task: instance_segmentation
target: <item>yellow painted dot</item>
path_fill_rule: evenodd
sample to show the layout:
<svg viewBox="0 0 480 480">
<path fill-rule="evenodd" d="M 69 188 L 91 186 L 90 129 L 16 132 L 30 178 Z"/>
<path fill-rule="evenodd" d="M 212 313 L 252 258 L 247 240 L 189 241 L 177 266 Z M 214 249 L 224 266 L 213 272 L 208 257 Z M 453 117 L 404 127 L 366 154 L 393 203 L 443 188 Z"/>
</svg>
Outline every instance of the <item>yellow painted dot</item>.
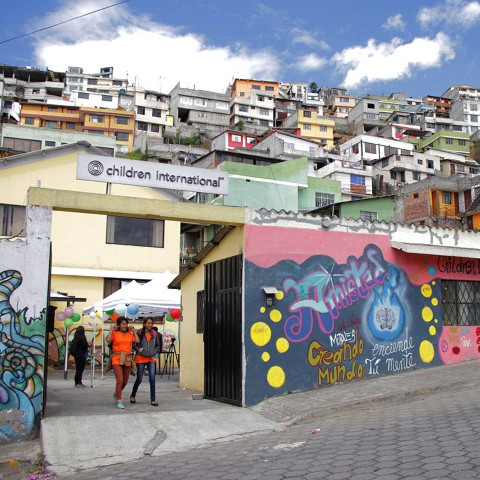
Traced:
<svg viewBox="0 0 480 480">
<path fill-rule="evenodd" d="M 270 354 L 267 352 L 263 352 L 261 356 L 261 358 L 264 362 L 268 362 L 270 359 Z"/>
<path fill-rule="evenodd" d="M 278 300 L 282 300 L 284 297 L 284 293 L 283 291 L 279 291 L 275 294 L 275 298 Z"/>
<path fill-rule="evenodd" d="M 260 313 L 264 313 L 266 310 L 267 309 L 263 306 L 261 307 L 260 308 Z"/>
<path fill-rule="evenodd" d="M 430 335 L 434 336 L 436 334 L 436 330 L 435 326 L 431 325 L 429 328 L 429 331 Z"/>
<path fill-rule="evenodd" d="M 285 380 L 285 374 L 282 368 L 278 366 L 272 366 L 268 371 L 267 376 L 267 380 L 270 386 L 277 388 L 281 387 L 284 384 Z"/>
<path fill-rule="evenodd" d="M 425 306 L 422 310 L 422 317 L 425 322 L 430 322 L 433 318 L 433 312 L 431 308 L 427 306 Z"/>
<path fill-rule="evenodd" d="M 289 348 L 289 343 L 287 339 L 282 337 L 280 338 L 278 338 L 276 342 L 276 347 L 279 353 L 285 353 Z"/>
<path fill-rule="evenodd" d="M 266 323 L 262 322 L 257 322 L 252 325 L 250 332 L 251 337 L 253 342 L 258 346 L 264 346 L 270 341 L 271 335 L 271 329 Z"/>
<path fill-rule="evenodd" d="M 276 309 L 272 309 L 270 313 L 270 319 L 274 322 L 278 322 L 282 319 L 282 315 L 280 311 Z"/>
<path fill-rule="evenodd" d="M 438 304 L 439 303 L 437 298 L 433 298 L 431 301 L 431 302 L 433 306 L 437 306 Z"/>
<path fill-rule="evenodd" d="M 438 323 L 438 319 L 434 319 L 434 323 Z"/>
<path fill-rule="evenodd" d="M 430 285 L 428 284 L 424 284 L 421 288 L 421 292 L 424 297 L 429 298 L 432 294 L 432 289 Z"/>
<path fill-rule="evenodd" d="M 419 351 L 420 357 L 425 363 L 429 363 L 433 360 L 434 356 L 434 349 L 433 345 L 430 341 L 426 340 L 425 340 L 423 341 L 422 341 L 419 347 Z"/>
</svg>

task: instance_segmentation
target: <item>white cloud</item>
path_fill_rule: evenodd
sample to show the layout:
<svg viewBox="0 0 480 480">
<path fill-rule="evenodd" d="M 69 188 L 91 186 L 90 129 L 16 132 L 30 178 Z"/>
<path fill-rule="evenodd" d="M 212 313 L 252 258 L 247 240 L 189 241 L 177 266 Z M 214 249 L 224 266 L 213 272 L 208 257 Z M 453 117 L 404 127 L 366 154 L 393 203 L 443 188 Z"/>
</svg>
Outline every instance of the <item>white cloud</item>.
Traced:
<svg viewBox="0 0 480 480">
<path fill-rule="evenodd" d="M 457 25 L 467 28 L 480 21 L 480 1 L 450 0 L 445 0 L 445 2 L 440 3 L 433 7 L 425 7 L 420 9 L 417 15 L 418 21 L 425 27 L 432 26 L 440 24 Z"/>
<path fill-rule="evenodd" d="M 321 39 L 317 38 L 317 36 L 311 33 L 301 29 L 295 28 L 291 30 L 292 36 L 292 44 L 302 44 L 314 48 L 319 48 L 325 50 L 329 50 L 330 46 L 327 42 Z"/>
<path fill-rule="evenodd" d="M 395 14 L 397 15 L 390 16 L 382 26 L 384 29 L 389 30 L 397 30 L 402 31 L 404 30 L 406 25 L 401 14 Z"/>
<path fill-rule="evenodd" d="M 153 22 L 149 18 L 130 15 L 126 7 L 120 6 L 91 15 L 48 31 L 48 35 L 37 38 L 35 53 L 38 64 L 44 65 L 53 70 L 64 71 L 70 66 L 82 66 L 85 73 L 97 73 L 101 67 L 114 66 L 114 77 L 129 78 L 130 84 L 136 80 L 138 85 L 168 93 L 179 81 L 185 87 L 224 92 L 234 77 L 245 78 L 276 78 L 279 63 L 275 55 L 267 49 L 252 51 L 241 46 L 225 47 L 208 45 L 204 37 Z M 64 4 L 65 8 L 52 13 L 47 20 L 42 18 L 43 25 L 47 21 L 52 24 L 102 7 L 97 0 Z M 103 6 L 112 3 L 108 0 Z"/>
<path fill-rule="evenodd" d="M 296 68 L 303 72 L 312 71 L 317 70 L 323 67 L 327 62 L 327 60 L 314 54 L 306 55 L 296 62 Z"/>
<path fill-rule="evenodd" d="M 333 59 L 340 71 L 345 72 L 345 77 L 342 84 L 347 88 L 354 88 L 364 83 L 369 83 L 399 79 L 411 76 L 415 70 L 423 70 L 440 66 L 446 61 L 453 59 L 455 55 L 450 37 L 442 33 L 438 33 L 434 38 L 416 38 L 411 42 L 405 45 L 399 38 L 395 38 L 389 43 L 378 43 L 370 39 L 365 47 L 357 46 L 348 48 L 334 55 Z"/>
</svg>

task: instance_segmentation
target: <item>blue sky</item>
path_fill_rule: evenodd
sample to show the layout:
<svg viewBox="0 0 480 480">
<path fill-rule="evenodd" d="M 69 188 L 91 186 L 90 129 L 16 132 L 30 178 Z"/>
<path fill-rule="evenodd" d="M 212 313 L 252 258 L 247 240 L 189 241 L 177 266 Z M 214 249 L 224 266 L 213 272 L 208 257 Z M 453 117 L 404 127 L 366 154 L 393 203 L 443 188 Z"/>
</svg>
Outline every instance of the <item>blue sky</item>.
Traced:
<svg viewBox="0 0 480 480">
<path fill-rule="evenodd" d="M 86 73 L 96 73 L 102 67 L 114 66 L 114 76 L 167 94 L 178 82 L 184 87 L 224 92 L 234 77 L 293 82 L 316 82 L 318 86 L 345 86 L 352 95 L 403 93 L 413 96 L 440 95 L 452 84 L 467 84 L 480 87 L 480 1 L 456 0 L 387 2 L 379 0 L 309 1 L 241 1 L 131 0 L 125 3 L 39 33 L 0 44 L 0 63 L 65 71 L 68 66 L 82 66 Z M 0 42 L 114 4 L 120 0 L 22 0 L 20 8 L 16 2 L 4 0 L 1 8 L 3 21 Z"/>
</svg>

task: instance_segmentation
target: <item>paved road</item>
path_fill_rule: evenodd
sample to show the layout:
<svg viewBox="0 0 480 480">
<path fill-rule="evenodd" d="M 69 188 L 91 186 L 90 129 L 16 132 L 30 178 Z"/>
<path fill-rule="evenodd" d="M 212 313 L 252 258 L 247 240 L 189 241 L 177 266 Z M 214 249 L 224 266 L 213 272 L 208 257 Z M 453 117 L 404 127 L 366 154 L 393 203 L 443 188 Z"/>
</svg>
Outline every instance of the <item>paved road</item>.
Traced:
<svg viewBox="0 0 480 480">
<path fill-rule="evenodd" d="M 89 480 L 96 479 L 108 480 L 165 479 L 171 480 L 198 479 L 222 479 L 261 480 L 290 479 L 367 480 L 480 479 L 480 386 L 472 383 L 447 391 L 441 391 L 420 397 L 408 398 L 397 403 L 391 402 L 339 412 L 326 418 L 311 419 L 299 425 L 292 426 L 281 432 L 274 432 L 161 457 L 147 457 L 140 461 L 57 477 L 61 479 Z"/>
</svg>

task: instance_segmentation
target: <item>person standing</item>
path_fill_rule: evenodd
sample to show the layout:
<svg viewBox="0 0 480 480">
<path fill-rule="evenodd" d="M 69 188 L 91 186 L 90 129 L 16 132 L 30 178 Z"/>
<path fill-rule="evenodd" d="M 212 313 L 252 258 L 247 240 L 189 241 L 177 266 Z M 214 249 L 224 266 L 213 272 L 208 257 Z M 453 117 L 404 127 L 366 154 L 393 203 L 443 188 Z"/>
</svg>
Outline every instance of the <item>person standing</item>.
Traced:
<svg viewBox="0 0 480 480">
<path fill-rule="evenodd" d="M 136 359 L 137 371 L 137 375 L 130 398 L 130 403 L 136 403 L 136 394 L 139 387 L 142 382 L 145 367 L 147 367 L 150 387 L 150 402 L 152 406 L 158 406 L 155 395 L 155 377 L 156 361 L 157 355 L 160 350 L 160 335 L 154 328 L 154 323 L 152 318 L 146 317 L 143 322 L 143 327 L 138 334 L 140 342 L 136 348 L 137 352 Z"/>
<path fill-rule="evenodd" d="M 110 331 L 106 339 L 107 343 L 111 343 L 111 362 L 116 381 L 115 391 L 113 395 L 117 408 L 124 410 L 125 406 L 122 400 L 122 390 L 126 387 L 133 364 L 132 348 L 134 342 L 139 343 L 139 338 L 133 326 L 129 326 L 127 318 L 122 316 L 117 319 L 116 324 L 112 324 Z"/>
<path fill-rule="evenodd" d="M 74 379 L 76 389 L 77 388 L 87 388 L 82 382 L 83 373 L 86 365 L 86 361 L 88 357 L 88 350 L 92 347 L 93 339 L 89 344 L 85 335 L 85 330 L 83 326 L 78 326 L 74 334 L 74 337 L 71 343 L 70 348 L 70 353 L 73 357 L 75 362 L 75 367 L 76 367 Z"/>
</svg>

